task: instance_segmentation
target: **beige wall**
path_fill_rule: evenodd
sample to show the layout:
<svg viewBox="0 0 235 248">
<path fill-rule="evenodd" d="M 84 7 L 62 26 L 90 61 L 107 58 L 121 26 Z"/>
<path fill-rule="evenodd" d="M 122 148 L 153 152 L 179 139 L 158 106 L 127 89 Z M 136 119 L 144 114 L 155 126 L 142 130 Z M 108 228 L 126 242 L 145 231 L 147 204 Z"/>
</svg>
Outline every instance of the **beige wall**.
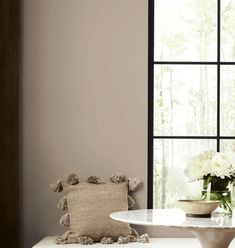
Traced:
<svg viewBox="0 0 235 248">
<path fill-rule="evenodd" d="M 84 179 L 93 173 L 107 178 L 114 172 L 123 172 L 143 179 L 144 187 L 137 193 L 138 206 L 145 209 L 147 202 L 147 81 L 147 17 L 148 11 L 147 0 L 23 0 L 23 55 L 22 114 L 22 146 L 22 224 L 24 248 L 28 248 L 44 236 L 62 233 L 63 229 L 58 224 L 58 220 L 62 213 L 56 209 L 56 204 L 60 196 L 49 191 L 49 184 L 57 179 L 71 172 L 79 173 L 80 178 Z M 164 230 L 158 232 L 162 235 L 166 235 Z"/>
</svg>

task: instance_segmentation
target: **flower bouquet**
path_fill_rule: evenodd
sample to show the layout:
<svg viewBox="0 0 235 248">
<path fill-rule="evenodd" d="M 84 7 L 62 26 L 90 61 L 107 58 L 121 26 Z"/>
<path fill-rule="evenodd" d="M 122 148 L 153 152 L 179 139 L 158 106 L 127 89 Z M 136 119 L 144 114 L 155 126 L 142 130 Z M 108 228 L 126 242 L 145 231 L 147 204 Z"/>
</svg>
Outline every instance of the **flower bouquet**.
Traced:
<svg viewBox="0 0 235 248">
<path fill-rule="evenodd" d="M 206 151 L 193 158 L 189 164 L 185 171 L 186 175 L 193 181 L 198 180 L 204 180 L 202 194 L 202 199 L 207 200 L 220 200 L 220 207 L 223 211 L 223 213 L 230 214 L 232 213 L 231 200 L 231 187 L 235 181 L 235 152 L 222 152 Z"/>
</svg>

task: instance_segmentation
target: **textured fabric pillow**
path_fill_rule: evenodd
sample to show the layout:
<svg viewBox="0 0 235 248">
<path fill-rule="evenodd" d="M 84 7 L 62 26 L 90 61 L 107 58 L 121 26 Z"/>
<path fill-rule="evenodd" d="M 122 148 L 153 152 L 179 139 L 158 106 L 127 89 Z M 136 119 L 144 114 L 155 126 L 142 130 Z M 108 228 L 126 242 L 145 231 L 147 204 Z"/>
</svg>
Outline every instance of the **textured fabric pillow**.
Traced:
<svg viewBox="0 0 235 248">
<path fill-rule="evenodd" d="M 96 184 L 82 183 L 76 186 L 77 190 L 67 193 L 67 200 L 68 210 L 70 222 L 70 231 L 77 234 L 81 236 L 89 235 L 94 241 L 98 241 L 106 236 L 111 237 L 115 242 L 119 236 L 127 236 L 132 234 L 129 224 L 124 223 L 112 220 L 109 215 L 113 212 L 128 210 L 128 206 L 127 197 L 128 191 L 127 184 L 126 182 L 117 184 L 112 183 L 95 185 Z"/>
<path fill-rule="evenodd" d="M 116 241 L 119 243 L 126 243 L 135 241 L 144 242 L 148 242 L 148 235 L 139 236 L 137 232 L 126 223 L 119 222 L 111 219 L 109 216 L 112 212 L 123 211 L 127 210 L 135 204 L 134 200 L 128 193 L 133 192 L 141 182 L 139 179 L 133 178 L 126 179 L 122 174 L 114 174 L 110 179 L 110 183 L 103 183 L 99 177 L 93 176 L 89 177 L 86 183 L 79 183 L 79 178 L 74 174 L 70 174 L 66 180 L 59 180 L 50 186 L 54 192 L 64 192 L 65 196 L 57 203 L 57 208 L 69 211 L 61 217 L 60 224 L 69 227 L 69 230 L 62 235 L 57 237 L 57 243 L 62 244 L 74 243 L 89 244 L 100 241 L 105 244 L 110 244 Z"/>
</svg>

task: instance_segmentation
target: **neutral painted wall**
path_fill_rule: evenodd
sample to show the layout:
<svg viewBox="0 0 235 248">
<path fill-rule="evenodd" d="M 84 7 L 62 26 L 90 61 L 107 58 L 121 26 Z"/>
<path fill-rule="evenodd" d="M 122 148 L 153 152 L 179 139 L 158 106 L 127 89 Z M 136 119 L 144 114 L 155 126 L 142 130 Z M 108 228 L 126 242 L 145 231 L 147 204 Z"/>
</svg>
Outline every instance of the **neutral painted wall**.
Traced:
<svg viewBox="0 0 235 248">
<path fill-rule="evenodd" d="M 107 178 L 114 172 L 122 172 L 130 176 L 135 176 L 143 179 L 144 187 L 135 195 L 140 208 L 146 208 L 147 204 L 147 43 L 148 0 L 23 0 L 23 26 L 22 43 L 23 47 L 22 114 L 22 227 L 23 248 L 28 248 L 44 236 L 62 233 L 64 229 L 58 225 L 58 220 L 63 213 L 56 209 L 56 204 L 60 196 L 51 192 L 49 188 L 50 183 L 72 172 L 77 172 L 82 180 L 93 174 Z M 159 235 L 166 236 L 170 234 L 164 231 L 158 231 Z"/>
</svg>

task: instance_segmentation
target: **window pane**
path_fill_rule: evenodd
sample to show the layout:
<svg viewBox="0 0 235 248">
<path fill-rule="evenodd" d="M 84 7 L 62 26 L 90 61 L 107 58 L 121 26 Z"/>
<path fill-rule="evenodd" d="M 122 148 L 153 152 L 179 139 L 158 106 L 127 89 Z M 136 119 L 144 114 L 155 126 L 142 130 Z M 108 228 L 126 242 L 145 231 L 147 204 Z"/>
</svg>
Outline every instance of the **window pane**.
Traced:
<svg viewBox="0 0 235 248">
<path fill-rule="evenodd" d="M 216 135 L 216 109 L 217 105 L 216 96 L 217 88 L 216 75 L 216 66 L 210 65 L 155 65 L 154 86 L 154 134 L 159 136 L 168 135 L 166 136 L 177 135 Z"/>
<path fill-rule="evenodd" d="M 219 150 L 224 151 L 235 151 L 235 140 L 220 140 L 220 145 L 221 149 Z"/>
<path fill-rule="evenodd" d="M 216 52 L 217 48 L 216 44 L 217 38 L 216 28 L 217 14 L 217 0 L 182 0 L 178 1 L 172 0 L 155 0 L 155 46 L 154 50 L 155 52 L 154 57 L 155 61 L 180 61 L 215 61 L 217 57 Z"/>
<path fill-rule="evenodd" d="M 227 66 L 221 66 L 221 135 L 226 136 L 235 136 L 235 66 L 229 65 L 225 65 Z"/>
<path fill-rule="evenodd" d="M 233 0 L 222 0 L 221 3 L 221 60 L 224 61 L 234 61 L 235 59 L 235 30 L 234 26 L 235 22 L 235 1 Z"/>
<path fill-rule="evenodd" d="M 189 199 L 194 199 L 199 197 L 201 192 L 201 182 L 189 182 L 187 177 L 184 174 L 184 170 L 187 165 L 189 160 L 194 156 L 205 150 L 216 150 L 216 140 L 198 140 L 192 139 L 184 140 L 162 139 L 160 140 L 154 140 L 154 170 L 153 172 L 154 176 L 153 181 L 154 197 L 153 195 L 154 208 L 165 208 L 174 207 L 177 200 L 186 198 Z"/>
</svg>

